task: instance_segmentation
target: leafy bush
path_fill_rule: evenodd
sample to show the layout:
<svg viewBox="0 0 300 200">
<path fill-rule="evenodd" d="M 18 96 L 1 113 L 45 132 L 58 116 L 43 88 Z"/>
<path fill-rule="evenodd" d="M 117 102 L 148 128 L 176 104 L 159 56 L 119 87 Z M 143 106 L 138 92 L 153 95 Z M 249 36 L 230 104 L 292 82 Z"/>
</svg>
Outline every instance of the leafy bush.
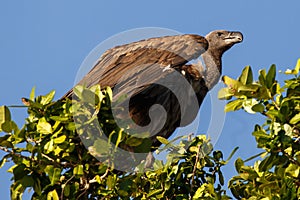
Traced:
<svg viewBox="0 0 300 200">
<path fill-rule="evenodd" d="M 231 178 L 229 185 L 233 195 L 238 199 L 295 199 L 300 199 L 300 131 L 300 78 L 299 74 L 300 64 L 300 58 L 294 70 L 288 70 L 284 73 L 295 77 L 285 81 L 282 87 L 276 79 L 276 66 L 272 65 L 268 71 L 260 70 L 258 80 L 254 82 L 251 68 L 248 66 L 244 69 L 240 77 L 236 80 L 230 78 L 225 76 L 223 80 L 227 87 L 219 91 L 219 98 L 228 99 L 235 98 L 226 105 L 225 111 L 233 111 L 243 109 L 249 113 L 262 114 L 265 118 L 265 123 L 262 125 L 255 125 L 252 135 L 256 138 L 257 143 L 257 147 L 263 150 L 260 154 L 249 159 L 261 156 L 263 160 L 257 160 L 253 166 L 247 166 L 244 161 L 240 158 L 235 161 L 235 167 L 238 175 Z"/>
<path fill-rule="evenodd" d="M 15 163 L 8 171 L 12 173 L 13 181 L 11 188 L 11 199 L 21 199 L 25 189 L 33 189 L 32 199 L 165 199 L 231 199 L 226 194 L 223 175 L 221 169 L 229 161 L 223 159 L 222 151 L 214 151 L 208 139 L 203 134 L 193 138 L 189 135 L 169 141 L 163 138 L 157 138 L 164 144 L 157 152 L 168 151 L 164 160 L 155 160 L 152 167 L 147 168 L 146 157 L 135 157 L 134 153 L 142 151 L 143 147 L 149 150 L 149 139 L 135 137 L 126 127 L 119 127 L 113 117 L 111 108 L 112 92 L 110 88 L 101 89 L 98 85 L 89 89 L 79 86 L 74 89 L 77 98 L 53 101 L 54 91 L 44 96 L 35 97 L 33 88 L 29 99 L 23 98 L 23 102 L 28 110 L 28 116 L 24 125 L 19 129 L 15 122 L 11 119 L 10 111 L 7 106 L 0 106 L 0 149 L 6 153 L 0 161 L 1 168 L 7 161 Z M 252 70 L 249 66 L 245 67 L 241 75 L 237 80 L 224 76 L 223 80 L 227 87 L 219 90 L 219 99 L 230 100 L 225 107 L 225 112 L 234 111 L 242 109 L 249 113 L 265 116 L 265 123 L 261 125 L 255 125 L 252 135 L 256 138 L 258 148 L 262 149 L 261 153 L 244 160 L 238 158 L 235 162 L 235 167 L 238 174 L 230 179 L 228 185 L 234 197 L 238 199 L 300 199 L 300 193 L 300 91 L 300 58 L 294 70 L 288 70 L 284 73 L 294 77 L 286 80 L 282 87 L 276 79 L 276 66 L 272 65 L 269 70 L 260 70 L 258 80 L 254 81 Z M 131 155 L 130 166 L 136 166 L 128 171 L 122 171 L 113 164 L 123 158 L 125 163 L 129 163 L 128 159 L 117 153 L 119 148 L 124 150 Z M 249 166 L 244 163 L 252 159 L 257 159 L 254 166 Z M 178 139 L 182 139 L 178 145 L 173 142 Z"/>
<path fill-rule="evenodd" d="M 141 164 L 136 167 L 135 171 L 125 172 L 114 169 L 113 161 L 116 150 L 106 142 L 99 135 L 107 134 L 107 138 L 117 146 L 128 143 L 133 138 L 117 126 L 111 114 L 110 105 L 112 94 L 110 87 L 100 90 L 100 86 L 95 86 L 89 89 L 79 86 L 74 91 L 78 98 L 53 101 L 54 91 L 44 96 L 35 97 L 33 88 L 29 99 L 23 98 L 23 102 L 28 110 L 28 116 L 23 127 L 19 129 L 17 125 L 11 119 L 9 108 L 5 106 L 0 106 L 0 128 L 3 133 L 0 139 L 0 149 L 6 152 L 0 163 L 2 167 L 7 162 L 15 163 L 9 170 L 13 177 L 13 182 L 10 188 L 12 199 L 21 199 L 25 189 L 33 189 L 32 199 L 147 199 L 197 199 L 201 198 L 212 199 L 228 199 L 223 188 L 224 182 L 221 167 L 226 164 L 221 151 L 213 151 L 208 139 L 201 135 L 194 138 L 186 138 L 176 145 L 169 142 L 165 139 L 159 138 L 165 145 L 161 150 L 168 149 L 165 161 L 156 160 L 153 165 L 153 169 L 145 169 L 144 160 L 138 160 Z M 90 137 L 93 142 L 83 145 L 82 138 Z M 144 145 L 143 142 L 138 141 L 138 145 L 134 142 L 132 146 Z M 101 160 L 96 159 L 95 155 L 101 155 Z M 99 134 L 93 135 L 97 130 Z M 103 143 L 108 145 L 103 148 Z"/>
</svg>

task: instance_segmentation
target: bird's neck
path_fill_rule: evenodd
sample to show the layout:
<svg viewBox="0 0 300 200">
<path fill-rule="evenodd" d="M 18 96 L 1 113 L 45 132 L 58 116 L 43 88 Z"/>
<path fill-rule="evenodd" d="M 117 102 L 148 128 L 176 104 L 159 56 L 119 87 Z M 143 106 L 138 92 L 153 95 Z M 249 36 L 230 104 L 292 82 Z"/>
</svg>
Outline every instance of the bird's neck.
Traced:
<svg viewBox="0 0 300 200">
<path fill-rule="evenodd" d="M 220 78 L 222 70 L 222 60 L 221 62 L 222 52 L 209 49 L 204 53 L 203 52 L 202 57 L 204 61 L 206 69 L 205 71 L 206 71 L 204 75 L 205 83 L 208 89 L 209 90 L 213 88 L 216 85 Z"/>
</svg>

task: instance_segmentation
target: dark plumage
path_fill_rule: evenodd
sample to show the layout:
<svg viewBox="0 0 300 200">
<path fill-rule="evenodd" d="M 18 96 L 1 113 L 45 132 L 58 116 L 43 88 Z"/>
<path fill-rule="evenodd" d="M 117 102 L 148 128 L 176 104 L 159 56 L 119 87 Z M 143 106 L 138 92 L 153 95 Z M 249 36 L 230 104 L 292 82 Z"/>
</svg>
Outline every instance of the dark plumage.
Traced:
<svg viewBox="0 0 300 200">
<path fill-rule="evenodd" d="M 137 132 L 150 131 L 154 147 L 161 145 L 156 138 L 157 135 L 167 138 L 174 132 L 177 127 L 185 126 L 193 121 L 206 94 L 219 80 L 222 68 L 221 58 L 224 52 L 233 46 L 233 45 L 242 41 L 244 36 L 239 32 L 232 32 L 221 30 L 210 32 L 206 37 L 191 34 L 153 38 L 115 47 L 108 50 L 104 53 L 94 67 L 78 84 L 89 86 L 99 84 L 103 87 L 108 86 L 112 87 L 114 91 L 114 98 L 116 99 L 125 94 L 131 98 L 120 104 L 122 107 L 128 107 L 129 115 L 126 112 L 114 113 L 119 117 L 123 119 L 130 117 L 135 123 L 130 125 L 132 129 L 137 128 Z M 205 65 L 204 67 L 201 63 L 192 64 L 188 64 L 188 62 L 199 57 L 201 54 Z M 71 97 L 73 91 L 71 90 L 63 97 Z M 152 105 L 159 104 L 164 108 L 166 112 L 162 112 L 161 107 Z"/>
</svg>

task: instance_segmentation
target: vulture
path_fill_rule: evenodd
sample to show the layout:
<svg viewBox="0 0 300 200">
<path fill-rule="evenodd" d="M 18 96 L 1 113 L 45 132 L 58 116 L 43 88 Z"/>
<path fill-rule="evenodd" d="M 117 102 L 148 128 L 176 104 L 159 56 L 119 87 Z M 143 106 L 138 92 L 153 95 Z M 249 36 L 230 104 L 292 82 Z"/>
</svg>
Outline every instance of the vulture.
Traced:
<svg viewBox="0 0 300 200">
<path fill-rule="evenodd" d="M 112 107 L 122 107 L 125 109 L 112 109 L 115 118 L 119 120 L 118 124 L 124 124 L 136 133 L 149 133 L 148 137 L 152 142 L 152 150 L 160 146 L 157 136 L 166 138 L 170 137 L 176 128 L 185 126 L 191 123 L 196 117 L 201 104 L 208 91 L 218 82 L 222 71 L 222 56 L 224 52 L 231 48 L 234 44 L 242 42 L 243 38 L 242 33 L 234 31 L 218 30 L 211 32 L 204 37 L 196 34 L 189 34 L 151 38 L 115 47 L 108 50 L 102 55 L 91 70 L 83 78 L 77 85 L 92 86 L 96 84 L 100 84 L 101 88 L 108 86 L 112 88 L 113 92 L 113 98 Z M 72 98 L 73 91 L 72 89 L 63 96 L 63 98 Z M 202 58 L 197 61 L 191 62 L 198 58 Z M 117 99 L 124 99 L 121 102 Z"/>
</svg>

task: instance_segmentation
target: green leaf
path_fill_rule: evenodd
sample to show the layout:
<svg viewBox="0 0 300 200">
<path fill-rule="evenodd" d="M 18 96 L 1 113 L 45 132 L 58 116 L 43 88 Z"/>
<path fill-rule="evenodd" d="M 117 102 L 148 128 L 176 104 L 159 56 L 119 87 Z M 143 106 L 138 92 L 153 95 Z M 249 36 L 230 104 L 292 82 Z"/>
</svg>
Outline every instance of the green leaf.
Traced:
<svg viewBox="0 0 300 200">
<path fill-rule="evenodd" d="M 239 86 L 237 91 L 240 92 L 257 92 L 260 87 L 259 85 L 253 84 L 249 84 L 247 85 L 243 85 Z"/>
<path fill-rule="evenodd" d="M 266 72 L 264 68 L 263 70 L 259 70 L 259 82 L 261 85 L 265 85 L 266 83 Z"/>
<path fill-rule="evenodd" d="M 194 200 L 203 199 L 215 199 L 213 198 L 208 198 L 213 196 L 210 195 L 213 193 L 214 193 L 214 188 L 212 184 L 208 183 L 205 183 L 203 184 L 199 187 L 198 188 L 194 195 L 192 199 Z"/>
<path fill-rule="evenodd" d="M 258 104 L 253 105 L 251 109 L 255 112 L 263 113 L 265 108 L 263 104 L 260 103 Z"/>
<path fill-rule="evenodd" d="M 51 184 L 51 185 L 55 185 L 58 181 L 59 182 L 61 174 L 61 169 L 59 168 L 57 168 L 52 165 L 47 165 L 45 169 L 44 170 L 47 174 L 49 177 Z"/>
<path fill-rule="evenodd" d="M 22 198 L 22 194 L 23 196 L 24 189 L 22 185 L 19 181 L 15 182 L 11 185 L 10 191 L 11 189 L 11 200 L 21 200 Z"/>
<path fill-rule="evenodd" d="M 53 138 L 53 142 L 56 144 L 60 144 L 63 143 L 66 139 L 66 135 L 63 135 L 54 139 Z"/>
<path fill-rule="evenodd" d="M 11 135 L 7 134 L 1 137 L 0 138 L 0 144 L 5 141 L 11 141 L 11 138 L 9 137 L 13 137 Z"/>
<path fill-rule="evenodd" d="M 85 88 L 81 85 L 76 85 L 73 89 L 74 94 L 80 99 L 82 99 L 82 93 L 84 89 Z"/>
<path fill-rule="evenodd" d="M 6 156 L 4 156 L 0 161 L 0 168 L 2 168 L 6 162 L 7 160 Z"/>
<path fill-rule="evenodd" d="M 300 173 L 300 167 L 294 164 L 289 164 L 289 166 L 287 167 L 285 172 L 291 176 L 295 178 L 298 178 Z"/>
<path fill-rule="evenodd" d="M 218 151 L 214 151 L 213 154 L 214 160 L 215 158 L 218 162 L 220 159 L 223 159 L 223 153 L 222 152 L 217 150 Z"/>
<path fill-rule="evenodd" d="M 48 134 L 52 133 L 52 128 L 51 124 L 47 122 L 45 118 L 43 117 L 44 118 L 40 118 L 37 125 L 37 131 L 40 133 L 44 134 Z"/>
<path fill-rule="evenodd" d="M 241 75 L 240 76 L 238 80 L 243 84 L 245 85 L 248 84 L 252 84 L 253 80 L 253 75 L 252 70 L 250 66 L 246 66 L 243 70 Z"/>
<path fill-rule="evenodd" d="M 98 99 L 95 94 L 95 93 L 91 91 L 88 89 L 84 89 L 82 92 L 82 101 L 85 102 L 89 103 L 93 105 L 99 104 L 98 103 Z"/>
<path fill-rule="evenodd" d="M 270 90 L 265 86 L 263 86 L 259 88 L 257 96 L 258 99 L 272 99 L 272 95 Z"/>
<path fill-rule="evenodd" d="M 9 148 L 13 148 L 14 146 L 12 142 L 8 141 L 2 141 L 0 144 L 0 146 Z"/>
<path fill-rule="evenodd" d="M 7 106 L 0 106 L 0 132 L 3 131 L 1 127 L 2 124 L 6 122 L 11 121 L 11 115 L 9 110 Z"/>
<path fill-rule="evenodd" d="M 250 174 L 246 172 L 242 173 L 240 173 L 239 176 L 244 180 L 249 180 L 249 178 Z"/>
<path fill-rule="evenodd" d="M 238 189 L 239 188 L 235 188 L 232 183 L 233 183 L 233 179 L 231 179 L 229 183 L 230 183 L 229 187 L 231 192 L 236 199 L 240 199 L 240 195 Z"/>
<path fill-rule="evenodd" d="M 34 101 L 35 95 L 35 91 L 36 87 L 34 86 L 31 91 L 30 94 L 29 100 L 30 99 L 32 101 Z"/>
<path fill-rule="evenodd" d="M 272 168 L 274 161 L 274 157 L 276 157 L 272 154 L 269 156 L 268 156 L 263 160 L 262 161 L 259 165 L 259 171 L 261 172 L 266 171 Z"/>
<path fill-rule="evenodd" d="M 65 127 L 67 130 L 71 131 L 75 131 L 76 127 L 76 123 L 72 122 L 68 123 Z"/>
<path fill-rule="evenodd" d="M 143 140 L 142 138 L 135 137 L 131 137 L 127 139 L 125 143 L 126 144 L 133 147 L 138 146 L 142 144 Z"/>
<path fill-rule="evenodd" d="M 82 176 L 84 173 L 83 169 L 83 165 L 77 165 L 73 170 L 73 174 L 77 176 Z"/>
<path fill-rule="evenodd" d="M 118 190 L 118 195 L 120 195 L 120 197 L 127 197 L 129 195 L 127 191 L 122 190 Z"/>
<path fill-rule="evenodd" d="M 233 94 L 229 88 L 221 88 L 218 92 L 218 98 L 222 100 L 227 100 L 231 99 L 234 94 Z"/>
<path fill-rule="evenodd" d="M 225 112 L 233 111 L 238 110 L 241 108 L 244 100 L 236 99 L 238 100 L 231 101 L 227 103 L 224 109 Z"/>
<path fill-rule="evenodd" d="M 64 122 L 70 120 L 69 117 L 55 116 L 50 116 L 50 120 L 51 119 L 55 121 L 57 121 Z"/>
<path fill-rule="evenodd" d="M 238 86 L 239 88 L 242 84 L 238 81 L 231 78 L 227 76 L 223 76 L 222 79 L 225 84 L 231 89 L 234 91 L 237 91 L 238 90 Z"/>
<path fill-rule="evenodd" d="M 13 129 L 12 125 L 12 121 L 5 121 L 4 123 L 0 124 L 0 131 L 3 131 L 7 133 L 11 133 Z"/>
<path fill-rule="evenodd" d="M 148 195 L 148 197 L 154 196 L 160 193 L 162 193 L 163 190 L 161 189 L 156 189 L 151 191 L 150 191 Z"/>
<path fill-rule="evenodd" d="M 20 181 L 20 182 L 24 188 L 31 187 L 33 187 L 34 183 L 34 180 L 32 176 L 28 175 L 24 176 Z"/>
<path fill-rule="evenodd" d="M 16 181 L 21 179 L 26 175 L 28 174 L 28 170 L 24 170 L 26 169 L 26 165 L 24 164 L 21 164 L 17 165 L 17 166 L 13 168 L 14 180 Z"/>
<path fill-rule="evenodd" d="M 275 82 L 276 71 L 276 67 L 273 63 L 273 66 L 272 64 L 266 76 L 266 84 L 267 88 L 271 88 L 274 82 Z"/>
<path fill-rule="evenodd" d="M 110 100 L 110 102 L 112 102 L 113 94 L 112 89 L 110 87 L 106 87 L 106 92 Z"/>
<path fill-rule="evenodd" d="M 52 190 L 54 191 L 50 191 L 47 195 L 47 200 L 59 200 L 59 197 L 56 190 Z"/>
<path fill-rule="evenodd" d="M 18 128 L 15 122 L 13 121 L 11 121 L 11 115 L 9 109 L 5 106 L 0 106 L 0 132 L 3 131 L 7 133 L 11 133 L 13 131 L 18 131 Z"/>
<path fill-rule="evenodd" d="M 269 139 L 271 138 L 271 136 L 267 134 L 264 130 L 257 130 L 253 132 L 252 135 L 258 138 L 262 138 Z"/>
<path fill-rule="evenodd" d="M 46 153 L 50 153 L 50 152 L 54 151 L 54 143 L 53 139 L 50 139 L 44 146 L 44 151 L 45 149 Z"/>
<path fill-rule="evenodd" d="M 101 139 L 97 139 L 94 143 L 92 147 L 89 147 L 89 152 L 93 155 L 98 155 L 105 154 L 109 153 L 111 146 L 111 145 L 107 140 Z"/>
<path fill-rule="evenodd" d="M 238 158 L 235 162 L 235 167 L 237 172 L 240 173 L 241 171 L 241 167 L 244 166 L 244 161 L 240 158 Z"/>
<path fill-rule="evenodd" d="M 167 145 L 168 143 L 169 145 L 169 141 L 165 138 L 160 136 L 155 137 L 157 138 L 157 140 L 163 144 Z"/>
<path fill-rule="evenodd" d="M 41 195 L 42 191 L 41 181 L 40 178 L 35 176 L 34 178 L 33 176 L 34 182 L 33 188 L 35 192 L 39 195 Z"/>
<path fill-rule="evenodd" d="M 95 84 L 97 85 L 93 85 L 93 86 L 89 88 L 89 90 L 98 95 L 99 95 L 100 91 L 101 93 L 101 88 L 99 84 Z"/>
<path fill-rule="evenodd" d="M 203 189 L 204 187 L 204 185 L 202 185 L 202 186 L 198 188 L 193 197 L 193 200 L 196 199 L 200 199 L 201 195 L 202 197 L 205 189 Z M 206 184 L 205 182 L 204 184 Z"/>
<path fill-rule="evenodd" d="M 221 171 L 219 169 L 218 173 L 219 177 L 219 181 L 222 186 L 224 185 L 224 177 Z"/>
<path fill-rule="evenodd" d="M 106 183 L 108 187 L 109 190 L 110 188 L 110 190 L 114 188 L 115 187 L 116 179 L 115 175 L 109 175 L 107 179 L 107 182 Z"/>
<path fill-rule="evenodd" d="M 102 101 L 104 96 L 102 92 L 101 87 L 99 84 L 97 84 L 95 85 L 90 88 L 90 92 L 91 91 L 96 94 L 99 98 L 100 103 Z"/>
<path fill-rule="evenodd" d="M 49 104 L 53 99 L 55 94 L 55 92 L 53 89 L 52 91 L 47 94 L 48 95 L 42 96 L 42 98 L 40 103 L 43 105 Z"/>
<path fill-rule="evenodd" d="M 190 148 L 189 146 L 189 151 L 192 152 L 196 152 L 196 154 L 199 150 L 199 147 L 195 146 L 191 146 Z"/>
<path fill-rule="evenodd" d="M 294 117 L 293 116 L 291 120 L 290 118 L 290 122 L 289 120 L 290 124 L 295 124 L 299 122 L 300 120 L 300 113 L 296 114 Z"/>
<path fill-rule="evenodd" d="M 249 113 L 251 114 L 255 114 L 255 110 L 254 112 L 252 109 L 253 106 L 258 104 L 257 100 L 253 99 L 246 99 L 248 100 L 244 100 L 242 104 L 244 110 Z"/>
<path fill-rule="evenodd" d="M 69 185 L 65 185 L 64 188 L 63 193 L 65 194 L 63 195 L 67 197 L 70 196 L 71 190 L 71 186 Z"/>
</svg>

